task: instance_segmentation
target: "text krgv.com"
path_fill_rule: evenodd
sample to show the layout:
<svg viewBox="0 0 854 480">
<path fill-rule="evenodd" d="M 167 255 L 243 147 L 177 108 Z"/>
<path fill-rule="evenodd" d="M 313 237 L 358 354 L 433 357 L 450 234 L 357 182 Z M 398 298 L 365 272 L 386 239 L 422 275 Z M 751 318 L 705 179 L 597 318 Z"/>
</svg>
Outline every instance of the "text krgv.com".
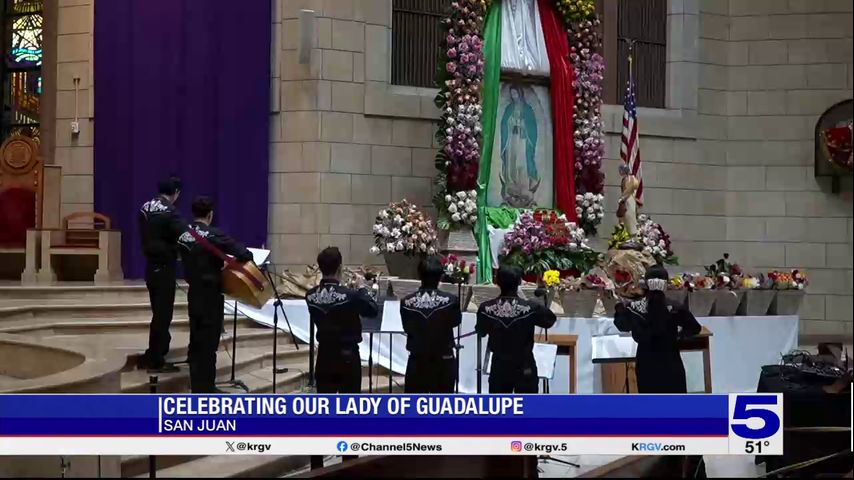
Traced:
<svg viewBox="0 0 854 480">
<path fill-rule="evenodd" d="M 683 444 L 668 444 L 653 442 L 633 442 L 630 449 L 634 452 L 682 452 L 686 450 L 686 446 Z"/>
<path fill-rule="evenodd" d="M 443 448 L 441 444 L 432 444 L 416 442 L 392 443 L 353 442 L 349 445 L 352 452 L 372 453 L 389 453 L 412 452 L 441 452 Z"/>
</svg>

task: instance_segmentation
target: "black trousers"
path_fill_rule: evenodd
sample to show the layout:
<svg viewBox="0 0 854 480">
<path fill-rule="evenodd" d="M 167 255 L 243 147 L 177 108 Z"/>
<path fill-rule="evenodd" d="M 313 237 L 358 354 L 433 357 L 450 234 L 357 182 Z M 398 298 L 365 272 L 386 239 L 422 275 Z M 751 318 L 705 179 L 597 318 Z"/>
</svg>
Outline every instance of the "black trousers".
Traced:
<svg viewBox="0 0 854 480">
<path fill-rule="evenodd" d="M 362 392 L 361 382 L 362 378 L 361 361 L 358 344 L 348 345 L 335 345 L 323 344 L 318 347 L 318 354 L 315 371 L 317 393 L 324 394 L 353 394 Z M 310 464 L 312 469 L 323 468 L 323 456 L 310 456 Z M 343 456 L 344 461 L 353 460 L 356 456 Z"/>
<path fill-rule="evenodd" d="M 532 357 L 528 359 L 503 359 L 493 356 L 492 364 L 489 379 L 489 393 L 502 394 L 515 393 L 519 394 L 532 393 L 538 393 L 539 389 L 536 363 Z"/>
<path fill-rule="evenodd" d="M 147 366 L 151 368 L 158 368 L 162 367 L 170 347 L 171 337 L 169 330 L 172 321 L 175 296 L 176 269 L 174 263 L 162 265 L 147 264 L 145 278 L 150 300 L 152 315 L 149 334 L 149 344 L 143 358 Z"/>
<path fill-rule="evenodd" d="M 453 393 L 457 371 L 456 366 L 456 360 L 452 354 L 442 355 L 430 355 L 410 354 L 407 364 L 405 380 L 405 392 L 414 394 L 421 393 Z"/>
<path fill-rule="evenodd" d="M 195 286 L 191 285 L 188 293 L 190 325 L 190 340 L 188 356 L 190 368 L 191 393 L 214 393 L 216 389 L 216 365 L 217 353 L 224 320 L 224 298 L 219 287 Z"/>
<path fill-rule="evenodd" d="M 318 355 L 315 372 L 317 392 L 326 394 L 333 393 L 361 393 L 362 389 L 361 385 L 362 375 L 361 361 L 358 344 L 348 345 L 325 345 L 321 344 L 318 348 Z"/>
</svg>

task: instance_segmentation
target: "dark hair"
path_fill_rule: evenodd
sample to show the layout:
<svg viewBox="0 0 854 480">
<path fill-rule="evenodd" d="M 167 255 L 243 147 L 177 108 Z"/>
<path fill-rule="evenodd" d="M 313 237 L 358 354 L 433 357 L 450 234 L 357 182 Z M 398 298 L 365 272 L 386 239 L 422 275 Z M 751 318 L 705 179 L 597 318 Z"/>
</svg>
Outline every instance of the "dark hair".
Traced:
<svg viewBox="0 0 854 480">
<path fill-rule="evenodd" d="M 337 273 L 342 264 L 342 256 L 338 248 L 333 246 L 331 246 L 322 250 L 317 257 L 317 262 L 321 271 L 324 276 L 331 276 Z"/>
<path fill-rule="evenodd" d="M 647 307 L 647 318 L 651 323 L 651 328 L 655 331 L 660 332 L 664 330 L 668 324 L 667 319 L 669 312 L 667 308 L 667 301 L 664 291 L 646 289 Z M 654 280 L 660 280 L 669 281 L 669 275 L 667 270 L 661 265 L 655 265 L 647 268 L 644 277 L 645 281 Z"/>
<path fill-rule="evenodd" d="M 173 195 L 181 191 L 182 185 L 180 178 L 176 176 L 171 176 L 161 179 L 158 183 L 158 193 L 164 195 Z"/>
<path fill-rule="evenodd" d="M 496 281 L 501 291 L 501 295 L 506 295 L 515 294 L 518 290 L 518 288 L 521 283 L 522 275 L 522 271 L 519 267 L 515 266 L 501 265 L 498 271 Z"/>
<path fill-rule="evenodd" d="M 191 210 L 194 217 L 198 219 L 207 217 L 214 209 L 214 204 L 213 200 L 209 197 L 205 196 L 197 196 L 193 201 L 191 205 Z"/>
<path fill-rule="evenodd" d="M 418 268 L 418 273 L 423 288 L 437 288 L 442 276 L 444 272 L 441 262 L 436 255 L 426 257 L 420 261 Z"/>
</svg>

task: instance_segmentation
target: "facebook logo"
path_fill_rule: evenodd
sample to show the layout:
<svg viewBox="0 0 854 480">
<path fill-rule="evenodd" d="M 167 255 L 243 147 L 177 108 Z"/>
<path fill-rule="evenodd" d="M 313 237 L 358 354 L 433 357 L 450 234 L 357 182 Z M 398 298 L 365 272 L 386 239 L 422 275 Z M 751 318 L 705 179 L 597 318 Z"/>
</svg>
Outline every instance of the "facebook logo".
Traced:
<svg viewBox="0 0 854 480">
<path fill-rule="evenodd" d="M 348 450 L 348 446 L 347 442 L 343 441 L 339 441 L 337 444 L 337 450 L 340 452 L 345 452 Z"/>
</svg>

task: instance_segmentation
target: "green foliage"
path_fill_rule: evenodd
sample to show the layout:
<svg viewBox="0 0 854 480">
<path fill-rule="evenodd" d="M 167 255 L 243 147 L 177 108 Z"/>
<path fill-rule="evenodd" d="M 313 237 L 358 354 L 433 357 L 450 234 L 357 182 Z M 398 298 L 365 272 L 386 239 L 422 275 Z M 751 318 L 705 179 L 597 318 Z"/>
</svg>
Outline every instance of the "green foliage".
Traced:
<svg viewBox="0 0 854 480">
<path fill-rule="evenodd" d="M 500 259 L 500 263 L 517 266 L 521 268 L 525 274 L 533 274 L 540 275 L 549 270 L 576 270 L 581 273 L 589 271 L 600 262 L 602 255 L 598 252 L 588 249 L 580 249 L 572 250 L 554 247 L 525 254 L 522 249 L 517 247 L 508 254 Z"/>
</svg>

